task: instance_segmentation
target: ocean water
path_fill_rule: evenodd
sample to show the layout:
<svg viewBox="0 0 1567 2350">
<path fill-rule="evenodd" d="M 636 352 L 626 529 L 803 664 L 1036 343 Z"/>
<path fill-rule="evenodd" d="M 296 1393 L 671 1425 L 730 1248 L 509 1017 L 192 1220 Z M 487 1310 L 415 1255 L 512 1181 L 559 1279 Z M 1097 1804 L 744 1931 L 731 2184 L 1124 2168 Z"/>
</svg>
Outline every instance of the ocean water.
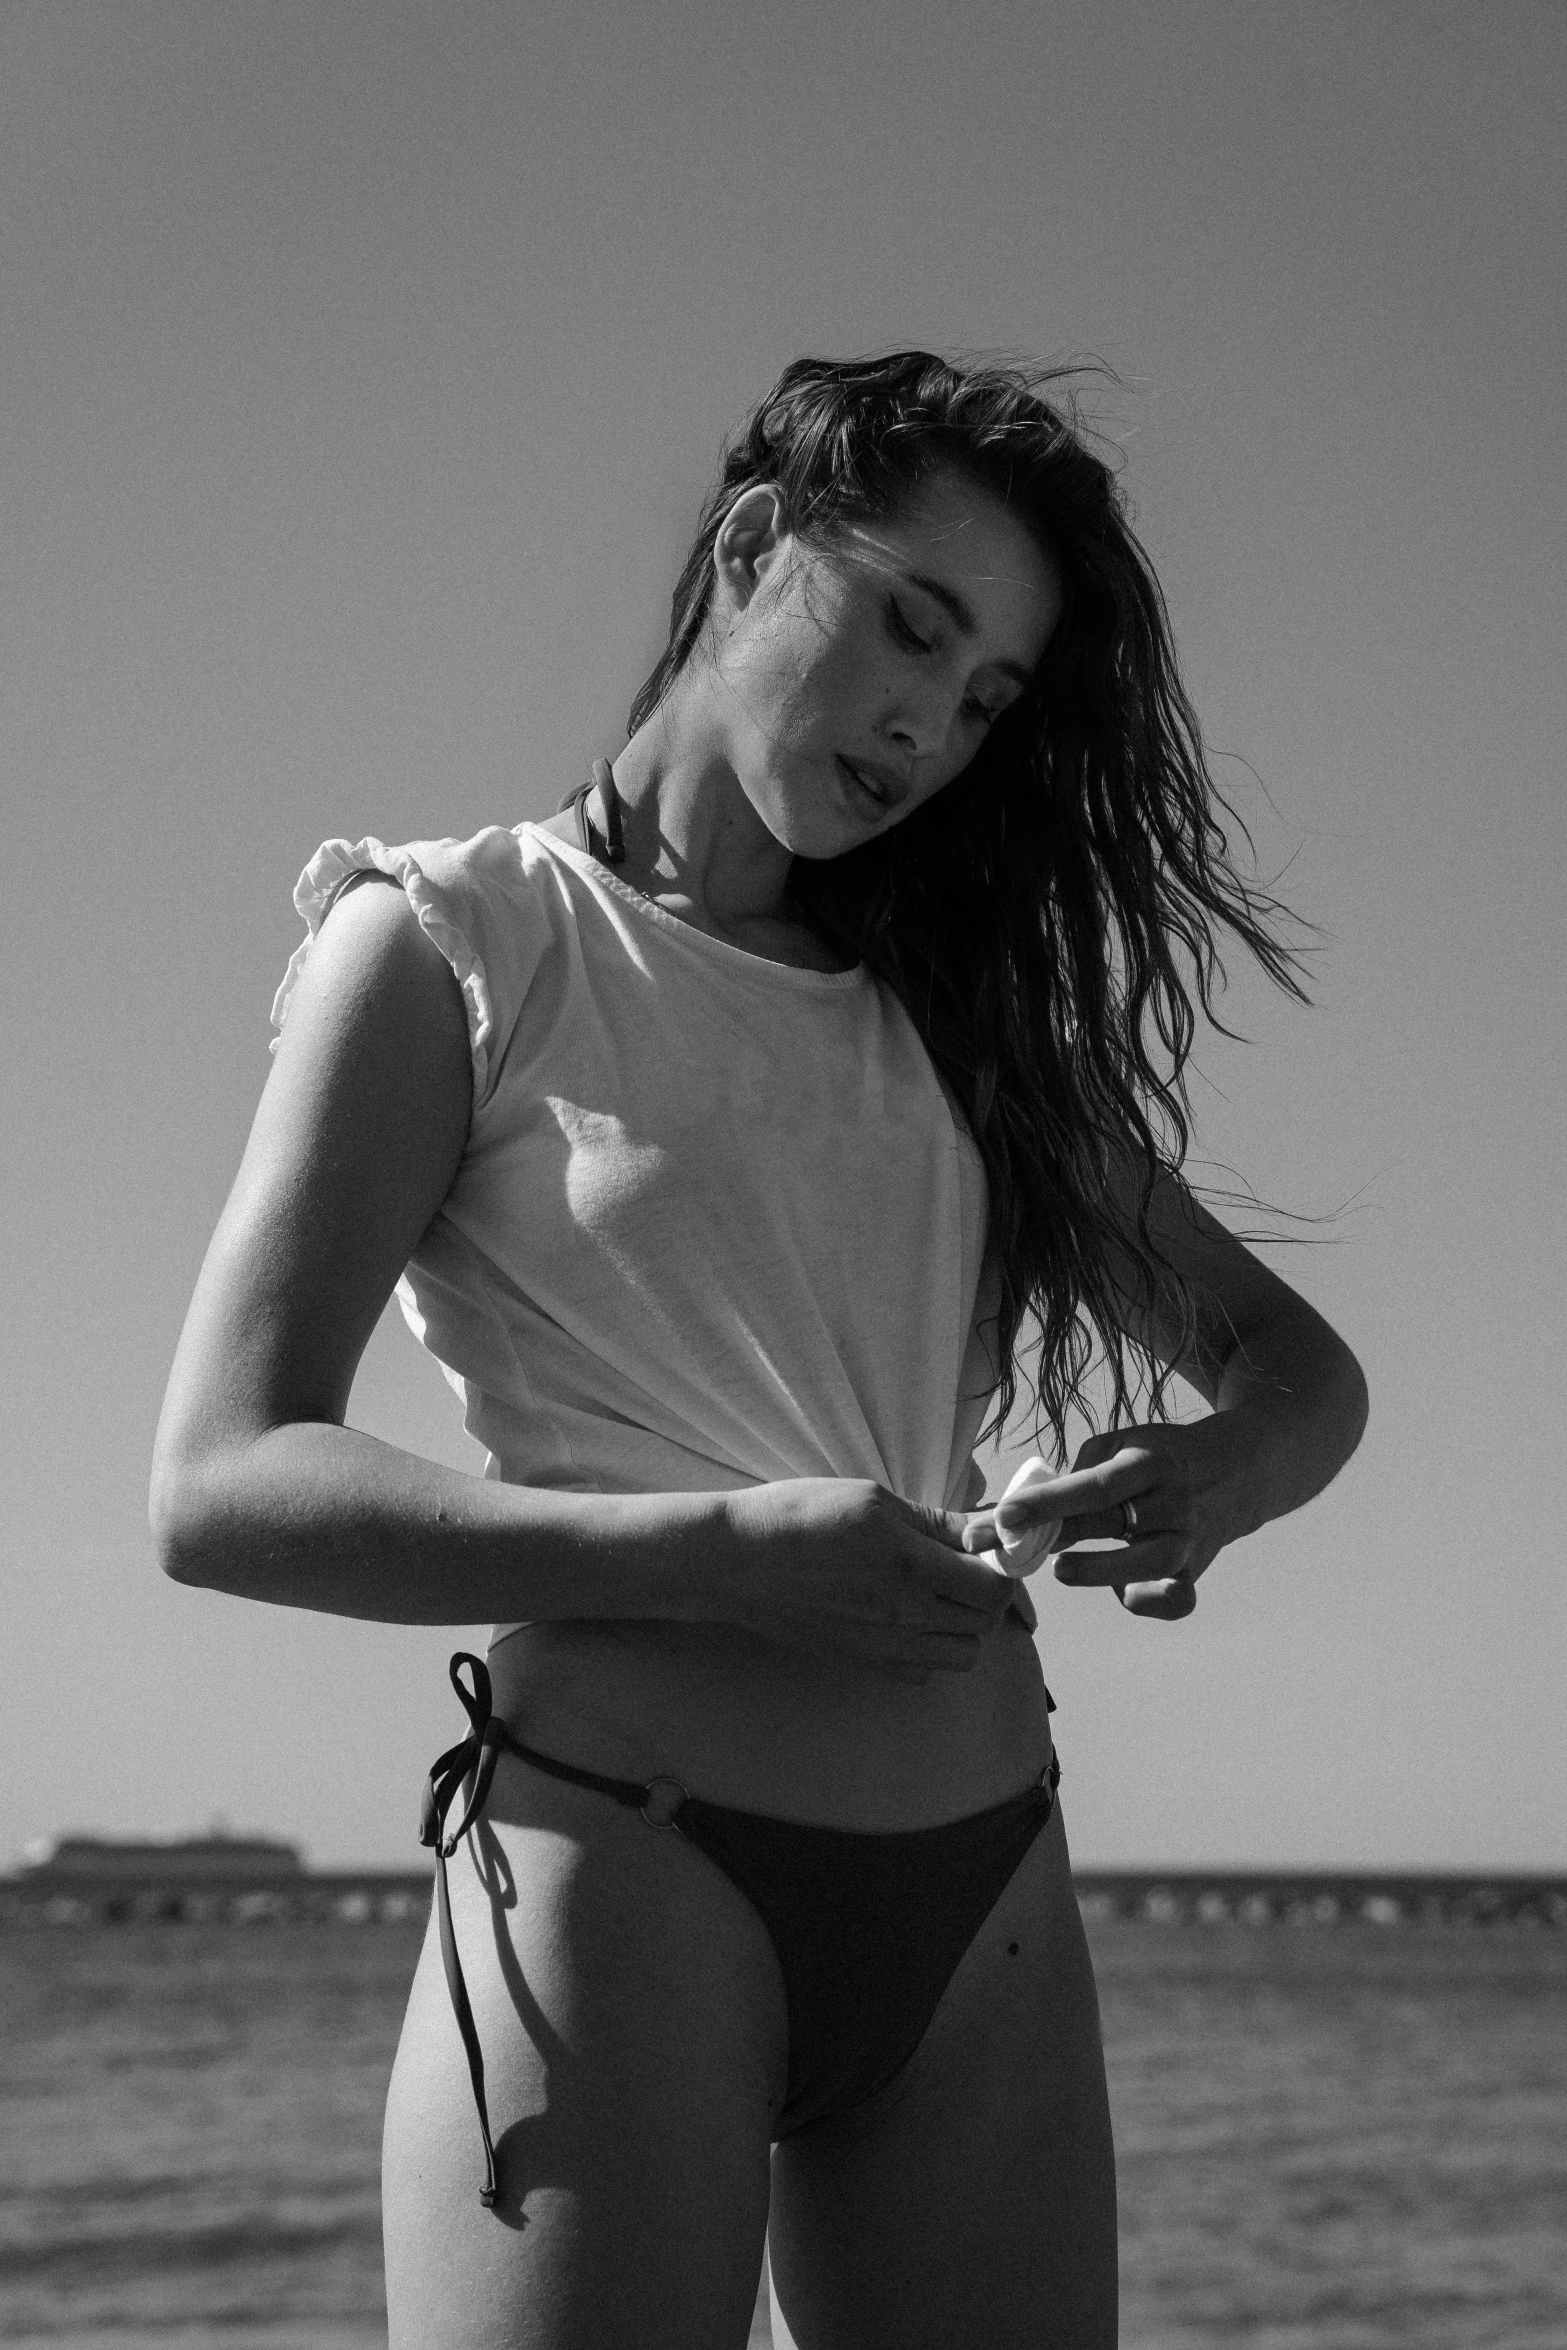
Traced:
<svg viewBox="0 0 1567 2350">
<path fill-rule="evenodd" d="M 1123 2344 L 1130 2350 L 1187 2350 L 1232 2343 L 1254 2350 L 1562 2350 L 1567 2343 L 1567 1932 L 1536 1927 L 1168 1925 L 1092 1920 L 1117 2133 L 1122 2211 Z M 55 2350 L 366 2350 L 383 2343 L 377 2180 L 381 2106 L 420 1931 L 411 1923 L 311 1926 L 162 1924 L 14 1930 L 0 1938 L 0 2341 Z"/>
<path fill-rule="evenodd" d="M 1249 2350 L 1567 2350 L 1567 1933 L 1543 1927 L 1125 1925 L 1090 1929 L 1100 1990 L 1117 2146 L 1122 2248 L 1122 2343 L 1135 2350 L 1196 2350 L 1241 2343 Z"/>
</svg>

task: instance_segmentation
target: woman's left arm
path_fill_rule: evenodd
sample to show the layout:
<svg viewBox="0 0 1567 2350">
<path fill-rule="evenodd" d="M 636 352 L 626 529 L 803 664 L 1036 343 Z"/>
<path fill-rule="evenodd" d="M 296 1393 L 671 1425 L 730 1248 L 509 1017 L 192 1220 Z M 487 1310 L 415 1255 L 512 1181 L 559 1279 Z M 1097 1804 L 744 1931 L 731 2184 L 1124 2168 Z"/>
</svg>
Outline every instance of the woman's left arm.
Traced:
<svg viewBox="0 0 1567 2350">
<path fill-rule="evenodd" d="M 1009 1534 L 1031 1519 L 1062 1518 L 1054 1574 L 1063 1583 L 1113 1588 L 1131 1613 L 1175 1620 L 1196 1607 L 1196 1582 L 1224 1546 L 1304 1504 L 1328 1484 L 1355 1450 L 1367 1420 L 1367 1389 L 1357 1359 L 1321 1316 L 1208 1213 L 1177 1178 L 1167 1176 L 1156 1186 L 1147 1217 L 1155 1247 L 1185 1283 L 1195 1304 L 1195 1326 L 1184 1332 L 1167 1305 L 1138 1305 L 1127 1283 L 1120 1318 L 1125 1333 L 1197 1390 L 1212 1407 L 1210 1417 L 1190 1423 L 1140 1425 L 1092 1437 L 1080 1448 L 1072 1470 L 1007 1508 Z M 1069 1545 L 1126 1535 L 1125 1549 L 1083 1552 Z"/>
</svg>

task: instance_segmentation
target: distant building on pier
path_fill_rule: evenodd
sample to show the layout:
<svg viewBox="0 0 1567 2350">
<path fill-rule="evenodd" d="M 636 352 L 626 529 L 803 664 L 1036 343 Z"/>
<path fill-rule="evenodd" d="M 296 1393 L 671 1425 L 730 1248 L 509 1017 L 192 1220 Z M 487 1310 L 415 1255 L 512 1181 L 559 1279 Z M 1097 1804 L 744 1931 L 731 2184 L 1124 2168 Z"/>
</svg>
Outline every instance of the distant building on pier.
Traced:
<svg viewBox="0 0 1567 2350">
<path fill-rule="evenodd" d="M 305 1872 L 299 1847 L 279 1839 L 235 1835 L 216 1827 L 196 1836 L 136 1839 L 70 1835 L 50 1839 L 29 1851 L 17 1876 L 21 1881 L 65 1887 L 85 1881 L 154 1880 L 168 1885 L 246 1882 L 297 1877 Z"/>
</svg>

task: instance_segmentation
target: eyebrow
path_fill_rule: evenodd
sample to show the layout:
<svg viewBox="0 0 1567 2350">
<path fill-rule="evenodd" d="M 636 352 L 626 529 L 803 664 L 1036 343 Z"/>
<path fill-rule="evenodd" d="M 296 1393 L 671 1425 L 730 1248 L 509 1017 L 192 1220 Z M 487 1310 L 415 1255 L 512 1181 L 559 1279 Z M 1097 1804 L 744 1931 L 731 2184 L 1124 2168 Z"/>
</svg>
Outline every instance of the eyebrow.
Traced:
<svg viewBox="0 0 1567 2350">
<path fill-rule="evenodd" d="M 905 572 L 904 579 L 945 609 L 962 636 L 972 637 L 978 634 L 978 625 L 972 609 L 958 591 L 942 581 L 921 573 Z M 1032 681 L 1032 672 L 1021 663 L 1003 658 L 988 664 L 1023 687 Z"/>
</svg>

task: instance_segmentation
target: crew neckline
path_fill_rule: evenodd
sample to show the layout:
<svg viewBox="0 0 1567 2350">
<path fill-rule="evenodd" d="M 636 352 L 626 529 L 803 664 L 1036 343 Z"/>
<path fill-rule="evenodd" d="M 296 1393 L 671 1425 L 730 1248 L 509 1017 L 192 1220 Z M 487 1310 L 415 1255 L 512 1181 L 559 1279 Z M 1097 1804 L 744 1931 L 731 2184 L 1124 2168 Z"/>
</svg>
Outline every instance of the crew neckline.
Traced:
<svg viewBox="0 0 1567 2350">
<path fill-rule="evenodd" d="M 865 985 L 871 975 L 863 959 L 845 971 L 821 971 L 754 954 L 724 941 L 686 921 L 618 878 L 615 873 L 580 848 L 546 829 L 534 819 L 518 827 L 594 885 L 656 925 L 664 927 L 696 951 L 753 976 L 816 992 L 840 992 Z"/>
</svg>

